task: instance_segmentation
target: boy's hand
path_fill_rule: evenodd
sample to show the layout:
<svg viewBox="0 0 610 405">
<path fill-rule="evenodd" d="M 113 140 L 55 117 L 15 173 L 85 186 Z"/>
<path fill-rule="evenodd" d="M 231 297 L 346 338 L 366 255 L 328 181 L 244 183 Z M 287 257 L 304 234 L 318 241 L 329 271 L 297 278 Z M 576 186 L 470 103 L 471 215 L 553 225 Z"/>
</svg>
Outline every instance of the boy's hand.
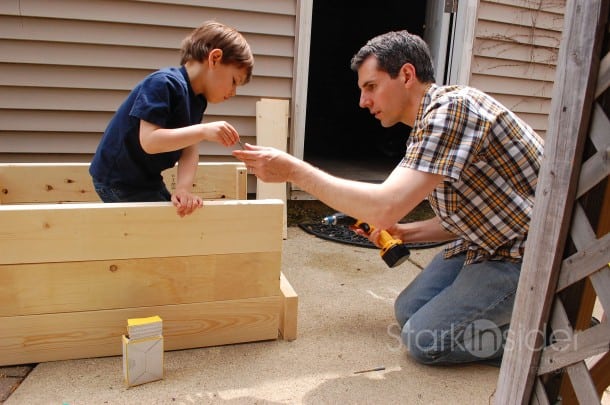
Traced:
<svg viewBox="0 0 610 405">
<path fill-rule="evenodd" d="M 203 201 L 200 197 L 189 192 L 181 189 L 177 190 L 171 197 L 171 201 L 176 208 L 178 216 L 183 217 L 189 215 L 197 209 L 203 206 Z"/>
<path fill-rule="evenodd" d="M 218 143 L 226 147 L 235 145 L 240 139 L 239 135 L 235 128 L 232 125 L 225 121 L 216 121 L 204 124 L 203 123 L 204 131 L 204 140 L 206 140 Z"/>
</svg>

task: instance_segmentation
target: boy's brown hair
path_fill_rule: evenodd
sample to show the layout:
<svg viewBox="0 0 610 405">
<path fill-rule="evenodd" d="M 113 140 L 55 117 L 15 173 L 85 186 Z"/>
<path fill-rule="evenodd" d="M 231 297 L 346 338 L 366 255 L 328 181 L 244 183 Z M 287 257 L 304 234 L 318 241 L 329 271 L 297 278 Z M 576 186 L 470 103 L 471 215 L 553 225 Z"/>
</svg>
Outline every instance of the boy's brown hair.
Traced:
<svg viewBox="0 0 610 405">
<path fill-rule="evenodd" d="M 215 21 L 207 21 L 190 33 L 182 42 L 180 53 L 181 55 L 180 64 L 183 65 L 190 60 L 203 61 L 213 49 L 221 49 L 223 53 L 221 63 L 226 64 L 232 64 L 236 65 L 240 68 L 246 68 L 247 74 L 245 83 L 249 82 L 251 77 L 254 63 L 253 55 L 249 45 L 243 35 L 233 28 Z"/>
</svg>

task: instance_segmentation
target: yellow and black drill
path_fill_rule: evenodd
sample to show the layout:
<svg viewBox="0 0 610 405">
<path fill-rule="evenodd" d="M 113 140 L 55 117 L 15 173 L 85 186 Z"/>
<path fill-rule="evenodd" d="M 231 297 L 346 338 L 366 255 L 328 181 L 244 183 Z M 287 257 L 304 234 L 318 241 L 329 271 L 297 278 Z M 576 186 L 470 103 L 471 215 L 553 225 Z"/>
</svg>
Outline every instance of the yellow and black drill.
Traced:
<svg viewBox="0 0 610 405">
<path fill-rule="evenodd" d="M 387 265 L 391 268 L 395 267 L 401 264 L 410 256 L 410 252 L 406 245 L 404 245 L 402 241 L 394 238 L 385 230 L 380 231 L 379 241 L 381 248 L 380 255 Z M 346 215 L 342 213 L 337 213 L 323 218 L 322 223 L 328 225 L 342 225 L 354 228 L 358 228 L 365 232 L 368 235 L 374 231 L 374 228 L 368 224 L 360 221 L 355 218 Z"/>
</svg>

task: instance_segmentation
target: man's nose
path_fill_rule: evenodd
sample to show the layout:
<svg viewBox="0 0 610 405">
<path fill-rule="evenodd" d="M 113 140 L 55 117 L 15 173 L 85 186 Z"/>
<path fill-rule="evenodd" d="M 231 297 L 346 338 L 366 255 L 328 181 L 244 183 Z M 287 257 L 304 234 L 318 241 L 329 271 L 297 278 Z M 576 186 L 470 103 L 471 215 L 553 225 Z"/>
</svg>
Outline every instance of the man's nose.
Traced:
<svg viewBox="0 0 610 405">
<path fill-rule="evenodd" d="M 362 93 L 361 93 L 359 102 L 359 106 L 362 108 L 366 108 L 369 107 L 370 103 L 370 101 L 368 97 L 367 97 Z"/>
</svg>

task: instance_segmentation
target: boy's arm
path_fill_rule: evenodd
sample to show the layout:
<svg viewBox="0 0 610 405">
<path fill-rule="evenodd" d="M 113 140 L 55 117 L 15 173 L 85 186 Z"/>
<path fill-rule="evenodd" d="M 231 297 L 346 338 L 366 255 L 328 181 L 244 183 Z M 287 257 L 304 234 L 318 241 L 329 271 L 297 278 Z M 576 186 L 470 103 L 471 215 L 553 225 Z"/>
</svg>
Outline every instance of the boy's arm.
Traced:
<svg viewBox="0 0 610 405">
<path fill-rule="evenodd" d="M 199 159 L 198 144 L 194 144 L 184 149 L 178 162 L 176 189 L 172 196 L 172 201 L 177 210 L 178 215 L 182 216 L 191 214 L 197 208 L 203 205 L 202 198 L 190 192 L 196 173 Z"/>
<path fill-rule="evenodd" d="M 202 124 L 196 124 L 184 127 L 172 129 L 164 128 L 152 123 L 140 119 L 140 124 L 139 137 L 141 146 L 145 152 L 151 154 L 179 150 L 195 145 L 204 140 L 218 143 L 227 146 L 233 146 L 239 139 L 239 135 L 233 126 L 224 121 L 218 121 Z"/>
</svg>

